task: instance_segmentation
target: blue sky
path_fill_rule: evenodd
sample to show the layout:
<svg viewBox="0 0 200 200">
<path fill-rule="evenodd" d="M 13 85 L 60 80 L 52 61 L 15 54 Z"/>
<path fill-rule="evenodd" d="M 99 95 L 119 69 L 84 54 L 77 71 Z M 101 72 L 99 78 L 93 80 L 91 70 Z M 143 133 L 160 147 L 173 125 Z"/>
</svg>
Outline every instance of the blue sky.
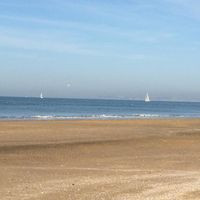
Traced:
<svg viewBox="0 0 200 200">
<path fill-rule="evenodd" d="M 45 96 L 55 97 L 110 98 L 131 98 L 138 99 L 143 98 L 147 90 L 153 99 L 190 100 L 200 100 L 200 28 L 200 1 L 194 0 L 99 0 L 41 0 L 0 0 L 0 7 L 0 92 L 0 96 L 38 96 L 42 90 Z"/>
</svg>

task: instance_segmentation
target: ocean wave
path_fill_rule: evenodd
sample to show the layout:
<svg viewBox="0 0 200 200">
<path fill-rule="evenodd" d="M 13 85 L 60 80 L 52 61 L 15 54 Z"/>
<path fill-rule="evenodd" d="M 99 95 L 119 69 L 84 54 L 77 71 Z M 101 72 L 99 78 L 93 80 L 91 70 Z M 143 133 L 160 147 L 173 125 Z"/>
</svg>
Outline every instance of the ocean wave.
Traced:
<svg viewBox="0 0 200 200">
<path fill-rule="evenodd" d="M 152 119 L 171 118 L 195 118 L 199 116 L 177 115 L 179 114 L 155 114 L 141 113 L 135 114 L 107 114 L 81 115 L 68 116 L 48 115 L 43 115 L 25 116 L 0 116 L 0 120 L 82 120 L 86 119 L 90 120 L 94 119 L 99 120 L 112 120 L 117 119 L 115 120 L 126 119 Z"/>
<path fill-rule="evenodd" d="M 154 114 L 140 114 L 124 115 L 119 115 L 105 114 L 101 114 L 99 115 L 95 115 L 79 116 L 61 116 L 45 115 L 39 115 L 33 116 L 30 118 L 41 120 L 51 120 L 58 119 L 56 120 L 73 119 L 126 119 L 143 118 L 158 118 L 165 117 L 160 115 Z"/>
</svg>

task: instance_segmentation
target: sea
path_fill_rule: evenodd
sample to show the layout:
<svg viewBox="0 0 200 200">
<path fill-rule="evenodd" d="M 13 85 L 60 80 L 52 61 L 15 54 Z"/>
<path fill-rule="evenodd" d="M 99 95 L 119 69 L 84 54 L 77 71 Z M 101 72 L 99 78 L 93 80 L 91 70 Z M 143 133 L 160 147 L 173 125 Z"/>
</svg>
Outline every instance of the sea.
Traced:
<svg viewBox="0 0 200 200">
<path fill-rule="evenodd" d="M 200 102 L 183 102 L 161 101 L 153 101 L 146 103 L 144 101 L 128 100 L 113 100 L 91 99 L 49 98 L 42 98 L 44 99 L 36 98 L 14 97 L 0 97 L 0 120 L 52 120 L 56 119 L 60 120 L 67 119 L 65 120 L 78 119 L 97 119 L 101 120 L 112 119 L 134 119 L 169 118 L 200 118 Z"/>
</svg>

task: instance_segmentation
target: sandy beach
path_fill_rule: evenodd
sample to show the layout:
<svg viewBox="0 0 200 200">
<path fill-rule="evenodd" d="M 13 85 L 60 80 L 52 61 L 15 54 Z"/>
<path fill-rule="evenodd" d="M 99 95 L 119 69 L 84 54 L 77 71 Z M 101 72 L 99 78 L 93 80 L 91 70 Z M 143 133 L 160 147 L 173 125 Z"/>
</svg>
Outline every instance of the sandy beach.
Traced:
<svg viewBox="0 0 200 200">
<path fill-rule="evenodd" d="M 7 200 L 107 200 L 171 200 L 200 199 L 200 119 L 166 119 L 164 120 L 103 120 L 95 121 L 91 120 L 75 121 L 0 121 L 0 200 Z"/>
</svg>

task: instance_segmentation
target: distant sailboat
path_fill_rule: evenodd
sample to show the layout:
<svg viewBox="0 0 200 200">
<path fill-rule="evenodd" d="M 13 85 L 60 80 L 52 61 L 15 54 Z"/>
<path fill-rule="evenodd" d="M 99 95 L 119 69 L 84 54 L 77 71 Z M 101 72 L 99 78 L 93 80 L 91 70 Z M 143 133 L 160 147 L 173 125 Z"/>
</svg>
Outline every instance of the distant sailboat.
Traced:
<svg viewBox="0 0 200 200">
<path fill-rule="evenodd" d="M 150 99 L 148 93 L 147 93 L 145 97 L 145 102 L 150 102 Z"/>
<path fill-rule="evenodd" d="M 43 95 L 41 91 L 40 98 L 41 99 L 43 99 Z"/>
</svg>

